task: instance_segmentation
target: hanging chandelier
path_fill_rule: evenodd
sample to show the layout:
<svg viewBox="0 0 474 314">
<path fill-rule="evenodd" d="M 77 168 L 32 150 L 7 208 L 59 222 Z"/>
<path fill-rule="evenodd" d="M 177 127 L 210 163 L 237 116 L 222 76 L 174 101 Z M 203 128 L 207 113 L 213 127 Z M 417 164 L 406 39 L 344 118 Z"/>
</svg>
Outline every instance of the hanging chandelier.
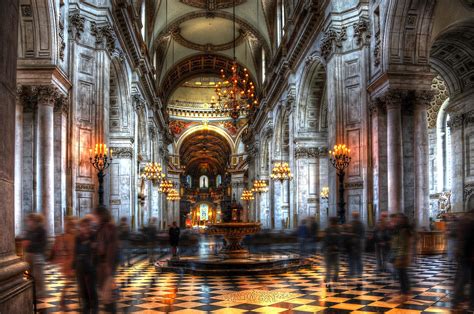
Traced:
<svg viewBox="0 0 474 314">
<path fill-rule="evenodd" d="M 268 186 L 266 180 L 261 180 L 257 178 L 253 183 L 253 191 L 259 194 L 264 193 L 268 191 Z"/>
<path fill-rule="evenodd" d="M 151 162 L 146 164 L 143 170 L 143 172 L 141 176 L 146 180 L 152 181 L 153 183 L 158 182 L 159 182 L 164 179 L 166 175 L 163 172 L 162 166 L 159 163 L 155 162 Z"/>
<path fill-rule="evenodd" d="M 282 182 L 286 180 L 292 180 L 293 176 L 291 172 L 291 170 L 288 163 L 286 162 L 276 162 L 272 170 L 271 178 L 274 180 L 278 180 Z"/>
<path fill-rule="evenodd" d="M 168 195 L 173 188 L 173 184 L 172 181 L 165 179 L 164 178 L 161 182 L 158 190 L 162 193 Z"/>
<path fill-rule="evenodd" d="M 241 196 L 241 200 L 245 201 L 249 201 L 254 200 L 254 195 L 252 190 L 248 189 L 244 189 Z"/>
<path fill-rule="evenodd" d="M 172 188 L 171 188 L 167 196 L 167 200 L 171 201 L 175 201 L 180 199 L 180 197 L 179 193 L 176 189 Z"/>
<path fill-rule="evenodd" d="M 210 103 L 210 108 L 218 114 L 222 114 L 230 116 L 233 120 L 235 124 L 239 117 L 248 115 L 253 108 L 259 104 L 255 94 L 255 84 L 250 80 L 248 71 L 245 67 L 241 72 L 239 69 L 235 53 L 236 39 L 235 35 L 236 31 L 235 26 L 235 0 L 233 2 L 233 61 L 230 75 L 226 75 L 225 70 L 221 68 L 220 73 L 221 80 L 223 81 L 217 82 L 215 90 L 217 97 L 213 96 Z"/>
</svg>

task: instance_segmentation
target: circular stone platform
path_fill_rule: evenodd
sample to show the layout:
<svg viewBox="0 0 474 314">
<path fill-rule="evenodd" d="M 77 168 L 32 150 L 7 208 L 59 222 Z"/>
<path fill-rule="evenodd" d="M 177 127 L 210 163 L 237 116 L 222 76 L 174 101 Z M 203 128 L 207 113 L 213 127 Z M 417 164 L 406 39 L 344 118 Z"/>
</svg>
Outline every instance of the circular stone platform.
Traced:
<svg viewBox="0 0 474 314">
<path fill-rule="evenodd" d="M 209 255 L 210 256 L 197 257 L 193 256 L 187 257 L 182 257 L 176 260 L 172 259 L 167 261 L 167 265 L 159 266 L 163 272 L 168 271 L 178 273 L 188 273 L 200 275 L 222 275 L 271 274 L 284 273 L 291 270 L 310 267 L 312 263 L 296 254 L 278 255 L 280 254 L 250 254 L 248 257 L 232 259 Z"/>
</svg>

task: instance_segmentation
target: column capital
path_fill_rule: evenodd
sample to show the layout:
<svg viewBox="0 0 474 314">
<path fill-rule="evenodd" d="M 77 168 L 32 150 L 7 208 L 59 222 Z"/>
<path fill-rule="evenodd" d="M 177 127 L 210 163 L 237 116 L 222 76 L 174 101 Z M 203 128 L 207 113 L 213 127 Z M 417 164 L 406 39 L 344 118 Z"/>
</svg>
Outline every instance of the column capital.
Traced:
<svg viewBox="0 0 474 314">
<path fill-rule="evenodd" d="M 435 90 L 416 90 L 418 91 L 414 91 L 414 99 L 415 108 L 426 109 L 430 106 L 431 101 L 432 101 L 435 94 Z"/>
<path fill-rule="evenodd" d="M 374 101 L 379 102 L 380 105 L 384 105 L 385 106 L 387 110 L 396 109 L 400 109 L 401 107 L 402 102 L 406 99 L 407 95 L 407 91 L 401 90 L 389 90 L 382 95 L 374 99 Z"/>
<path fill-rule="evenodd" d="M 69 99 L 68 97 L 63 95 L 59 95 L 56 100 L 54 104 L 54 111 L 57 112 L 61 111 L 62 113 L 67 114 L 68 114 L 69 110 Z"/>
<path fill-rule="evenodd" d="M 38 105 L 45 105 L 54 106 L 56 100 L 59 96 L 60 95 L 57 88 L 52 85 L 37 85 L 39 86 L 34 86 L 32 90 L 33 94 L 37 101 Z"/>
<path fill-rule="evenodd" d="M 114 52 L 115 48 L 116 35 L 112 26 L 108 23 L 100 25 L 94 22 L 91 22 L 91 34 L 96 38 L 96 42 L 97 48 L 101 49 L 105 49 L 111 54 Z"/>
<path fill-rule="evenodd" d="M 321 41 L 321 47 L 320 45 L 321 54 L 326 61 L 330 59 L 333 53 L 338 52 L 342 47 L 342 42 L 346 40 L 347 36 L 346 28 L 347 27 L 343 26 L 338 30 L 332 27 L 326 30 Z"/>
<path fill-rule="evenodd" d="M 72 35 L 73 40 L 80 40 L 81 38 L 82 32 L 84 31 L 85 17 L 82 16 L 78 13 L 74 13 L 70 15 L 69 16 L 69 31 Z"/>
</svg>

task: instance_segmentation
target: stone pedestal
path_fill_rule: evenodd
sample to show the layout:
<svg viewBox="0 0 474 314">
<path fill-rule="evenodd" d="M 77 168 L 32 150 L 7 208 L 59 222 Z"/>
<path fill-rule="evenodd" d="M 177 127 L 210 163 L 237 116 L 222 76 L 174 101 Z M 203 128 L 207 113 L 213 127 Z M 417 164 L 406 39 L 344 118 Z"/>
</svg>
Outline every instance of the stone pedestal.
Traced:
<svg viewBox="0 0 474 314">
<path fill-rule="evenodd" d="M 38 100 L 37 105 L 37 168 L 37 204 L 37 208 L 45 217 L 45 225 L 49 235 L 54 235 L 54 102 L 57 95 L 55 89 L 51 86 L 40 86 L 35 88 L 35 92 Z"/>
<path fill-rule="evenodd" d="M 0 40 L 3 44 L 0 55 L 0 100 L 0 124 L 2 128 L 2 140 L 0 146 L 0 194 L 2 198 L 0 205 L 0 228 L 1 232 L 0 243 L 0 313 L 10 313 L 21 314 L 32 313 L 33 308 L 32 297 L 32 282 L 23 278 L 23 273 L 27 268 L 27 264 L 21 261 L 15 254 L 14 215 L 14 185 L 15 125 L 16 91 L 16 69 L 18 30 L 18 20 L 19 6 L 17 0 L 4 0 L 0 12 Z"/>
<path fill-rule="evenodd" d="M 401 123 L 401 97 L 395 94 L 391 94 L 386 97 L 387 123 L 387 165 L 388 187 L 388 210 L 391 212 L 402 212 L 403 196 L 403 191 L 402 187 L 403 179 L 403 172 L 402 163 L 403 159 L 402 150 Z"/>
</svg>

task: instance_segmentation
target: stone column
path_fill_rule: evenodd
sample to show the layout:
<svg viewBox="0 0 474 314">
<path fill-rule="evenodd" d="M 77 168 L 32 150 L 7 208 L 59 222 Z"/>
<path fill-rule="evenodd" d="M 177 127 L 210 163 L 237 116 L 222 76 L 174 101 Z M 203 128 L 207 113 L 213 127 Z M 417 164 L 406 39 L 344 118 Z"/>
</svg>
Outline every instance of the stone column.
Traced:
<svg viewBox="0 0 474 314">
<path fill-rule="evenodd" d="M 3 44 L 1 49 L 0 58 L 0 101 L 0 124 L 2 128 L 2 139 L 0 143 L 0 194 L 2 198 L 0 205 L 0 228 L 1 232 L 0 243 L 0 313 L 14 313 L 21 314 L 32 313 L 32 281 L 24 279 L 23 273 L 27 268 L 27 264 L 21 261 L 15 254 L 14 211 L 14 190 L 15 118 L 16 96 L 16 69 L 18 34 L 19 0 L 4 0 L 0 12 L 0 40 Z"/>
<path fill-rule="evenodd" d="M 67 194 L 66 181 L 67 153 L 67 146 L 68 142 L 67 135 L 67 130 L 68 124 L 67 122 L 69 106 L 68 100 L 65 96 L 60 96 L 55 103 L 54 110 L 54 196 L 55 199 L 54 204 L 54 229 L 56 234 L 63 232 L 64 224 L 64 216 L 66 215 L 67 205 L 66 192 Z"/>
<path fill-rule="evenodd" d="M 417 227 L 422 228 L 429 228 L 429 165 L 428 136 L 427 109 L 433 96 L 432 91 L 418 91 L 415 96 L 414 125 L 415 129 L 414 140 L 415 178 L 415 215 Z"/>
<path fill-rule="evenodd" d="M 34 88 L 34 92 L 37 98 L 37 143 L 36 147 L 37 155 L 37 212 L 41 212 L 45 218 L 45 226 L 49 235 L 54 235 L 54 104 L 57 93 L 55 88 L 51 86 L 38 86 Z"/>
<path fill-rule="evenodd" d="M 392 92 L 385 97 L 385 99 L 387 114 L 387 165 L 388 187 L 388 210 L 391 212 L 402 212 L 403 196 L 403 160 L 402 147 L 401 124 L 401 94 L 396 92 Z"/>
<path fill-rule="evenodd" d="M 22 211 L 22 183 L 23 161 L 23 98 L 22 94 L 23 92 L 20 88 L 17 93 L 16 109 L 15 132 L 15 178 L 14 176 L 15 191 L 14 195 L 15 199 L 14 207 L 15 221 L 15 235 L 20 235 L 22 231 L 23 218 Z"/>
</svg>

